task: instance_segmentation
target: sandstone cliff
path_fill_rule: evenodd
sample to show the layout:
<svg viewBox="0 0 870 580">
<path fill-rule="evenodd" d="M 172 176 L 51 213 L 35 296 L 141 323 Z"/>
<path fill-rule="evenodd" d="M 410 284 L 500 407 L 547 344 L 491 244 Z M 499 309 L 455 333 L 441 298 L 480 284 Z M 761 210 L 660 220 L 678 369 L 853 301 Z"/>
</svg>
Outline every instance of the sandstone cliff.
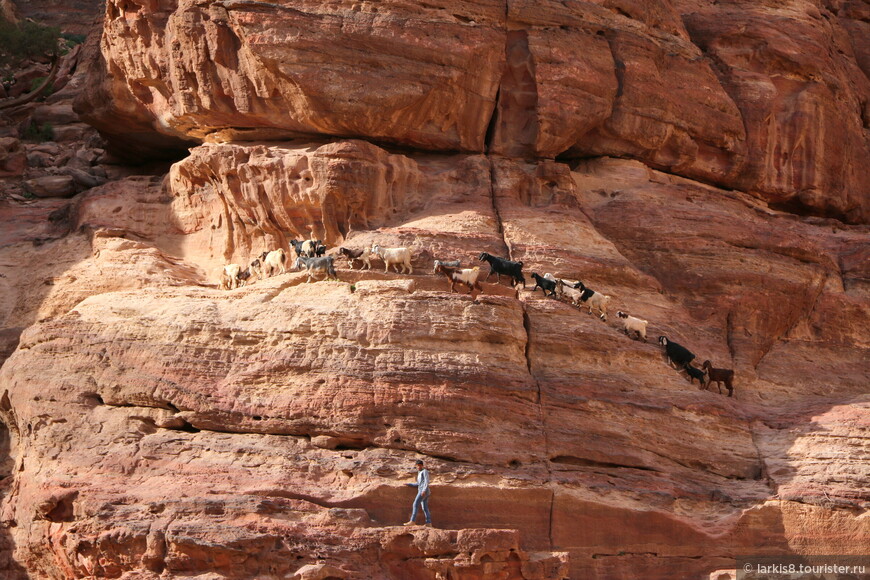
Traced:
<svg viewBox="0 0 870 580">
<path fill-rule="evenodd" d="M 706 578 L 747 554 L 859 554 L 867 548 L 870 270 L 868 4 L 856 1 L 458 2 L 108 1 L 100 50 L 75 109 L 125 155 L 180 156 L 166 175 L 112 179 L 71 199 L 0 205 L 0 491 L 3 495 L 0 568 L 11 578 L 574 578 Z M 289 272 L 225 292 L 216 287 L 221 267 L 313 235 L 331 247 L 406 246 L 414 249 L 414 274 L 352 270 L 339 259 L 339 280 L 305 284 L 305 274 Z M 561 301 L 489 278 L 477 303 L 432 274 L 433 259 L 458 259 L 471 268 L 482 250 L 523 262 L 526 274 L 552 272 L 612 296 L 607 322 Z M 699 388 L 664 362 L 657 336 L 666 335 L 736 375 L 734 398 Z M 413 459 L 424 456 L 433 473 L 433 528 L 403 528 L 413 496 Z M 623 335 L 617 309 L 650 321 L 647 343 Z"/>
</svg>

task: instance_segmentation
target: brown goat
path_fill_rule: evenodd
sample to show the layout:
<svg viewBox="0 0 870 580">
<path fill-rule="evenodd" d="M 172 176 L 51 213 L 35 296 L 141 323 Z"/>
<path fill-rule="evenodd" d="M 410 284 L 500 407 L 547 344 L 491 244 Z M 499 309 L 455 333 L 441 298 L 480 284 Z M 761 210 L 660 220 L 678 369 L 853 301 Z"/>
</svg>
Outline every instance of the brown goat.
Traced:
<svg viewBox="0 0 870 580">
<path fill-rule="evenodd" d="M 723 382 L 728 392 L 728 396 L 733 397 L 733 385 L 734 371 L 730 369 L 713 368 L 711 361 L 707 360 L 703 363 L 702 367 L 708 376 L 708 388 L 713 382 L 717 383 L 717 387 L 720 394 L 721 394 L 721 385 Z"/>
</svg>

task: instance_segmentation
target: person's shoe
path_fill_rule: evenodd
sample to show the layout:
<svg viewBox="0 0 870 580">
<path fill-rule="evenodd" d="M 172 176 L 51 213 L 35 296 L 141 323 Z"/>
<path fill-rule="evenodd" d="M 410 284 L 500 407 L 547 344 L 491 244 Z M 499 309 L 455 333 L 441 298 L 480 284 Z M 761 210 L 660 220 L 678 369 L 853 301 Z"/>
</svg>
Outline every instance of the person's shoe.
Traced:
<svg viewBox="0 0 870 580">
<path fill-rule="evenodd" d="M 423 525 L 425 525 L 425 527 L 431 527 L 429 528 L 433 527 L 431 522 L 427 522 Z"/>
<path fill-rule="evenodd" d="M 409 526 L 416 525 L 414 521 L 411 521 L 404 523 L 403 526 Z"/>
</svg>

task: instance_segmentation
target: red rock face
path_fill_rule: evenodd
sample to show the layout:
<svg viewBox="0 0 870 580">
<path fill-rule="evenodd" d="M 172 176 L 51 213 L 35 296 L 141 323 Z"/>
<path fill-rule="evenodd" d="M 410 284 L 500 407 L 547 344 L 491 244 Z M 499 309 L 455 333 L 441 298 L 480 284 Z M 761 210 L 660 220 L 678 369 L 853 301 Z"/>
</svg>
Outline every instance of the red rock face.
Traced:
<svg viewBox="0 0 870 580">
<path fill-rule="evenodd" d="M 860 554 L 866 550 L 867 466 L 861 454 L 868 427 L 870 294 L 866 109 L 862 6 L 854 3 L 556 2 L 552 3 L 108 3 L 100 66 L 76 110 L 140 154 L 157 144 L 199 141 L 163 178 L 125 178 L 74 197 L 0 207 L 0 495 L 0 569 L 8 578 L 371 578 L 418 579 L 694 578 L 732 569 L 737 555 Z M 247 265 L 262 252 L 311 236 L 326 242 L 339 279 L 312 283 L 296 269 L 225 291 L 217 287 L 225 263 Z M 713 386 L 703 389 L 663 361 L 662 335 L 735 374 L 733 397 Z M 579 281 L 608 298 L 606 320 L 534 290 L 533 272 Z M 414 273 L 352 269 L 336 249 L 375 245 L 411 248 Z M 409 515 L 416 458 L 424 458 L 433 477 L 433 528 L 400 527 Z M 475 300 L 432 271 L 436 258 L 480 267 L 483 291 Z M 478 259 L 481 251 L 523 262 L 526 284 L 512 288 Z M 626 337 L 618 309 L 648 321 L 646 342 Z"/>
<path fill-rule="evenodd" d="M 377 9 L 299 2 L 268 9 L 248 4 L 108 5 L 102 51 L 107 76 L 101 94 L 84 99 L 78 110 L 107 134 L 118 135 L 117 115 L 121 110 L 144 146 L 157 143 L 157 137 L 223 141 L 240 138 L 279 138 L 301 133 L 359 137 L 431 150 L 489 151 L 511 155 L 567 158 L 606 155 L 635 158 L 661 169 L 710 183 L 751 192 L 784 208 L 866 222 L 868 209 L 861 185 L 868 179 L 868 84 L 861 8 L 852 5 L 819 9 L 809 1 L 747 6 L 740 2 L 698 6 L 688 2 L 576 2 L 566 8 L 558 3 L 514 1 L 417 6 L 382 2 Z"/>
</svg>

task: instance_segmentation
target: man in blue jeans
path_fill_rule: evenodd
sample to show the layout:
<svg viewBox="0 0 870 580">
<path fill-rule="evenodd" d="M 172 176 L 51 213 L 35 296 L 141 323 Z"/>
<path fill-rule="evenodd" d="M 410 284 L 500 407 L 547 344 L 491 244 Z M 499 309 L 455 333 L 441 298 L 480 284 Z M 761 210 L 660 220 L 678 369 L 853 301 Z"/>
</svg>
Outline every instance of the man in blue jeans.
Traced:
<svg viewBox="0 0 870 580">
<path fill-rule="evenodd" d="M 430 495 L 429 482 L 429 471 L 425 469 L 423 460 L 416 460 L 416 466 L 418 473 L 416 483 L 409 483 L 405 485 L 418 488 L 416 497 L 414 501 L 410 520 L 403 525 L 407 526 L 414 525 L 418 509 L 421 505 L 426 521 L 425 525 L 431 527 L 431 518 L 428 506 L 428 500 Z"/>
</svg>

